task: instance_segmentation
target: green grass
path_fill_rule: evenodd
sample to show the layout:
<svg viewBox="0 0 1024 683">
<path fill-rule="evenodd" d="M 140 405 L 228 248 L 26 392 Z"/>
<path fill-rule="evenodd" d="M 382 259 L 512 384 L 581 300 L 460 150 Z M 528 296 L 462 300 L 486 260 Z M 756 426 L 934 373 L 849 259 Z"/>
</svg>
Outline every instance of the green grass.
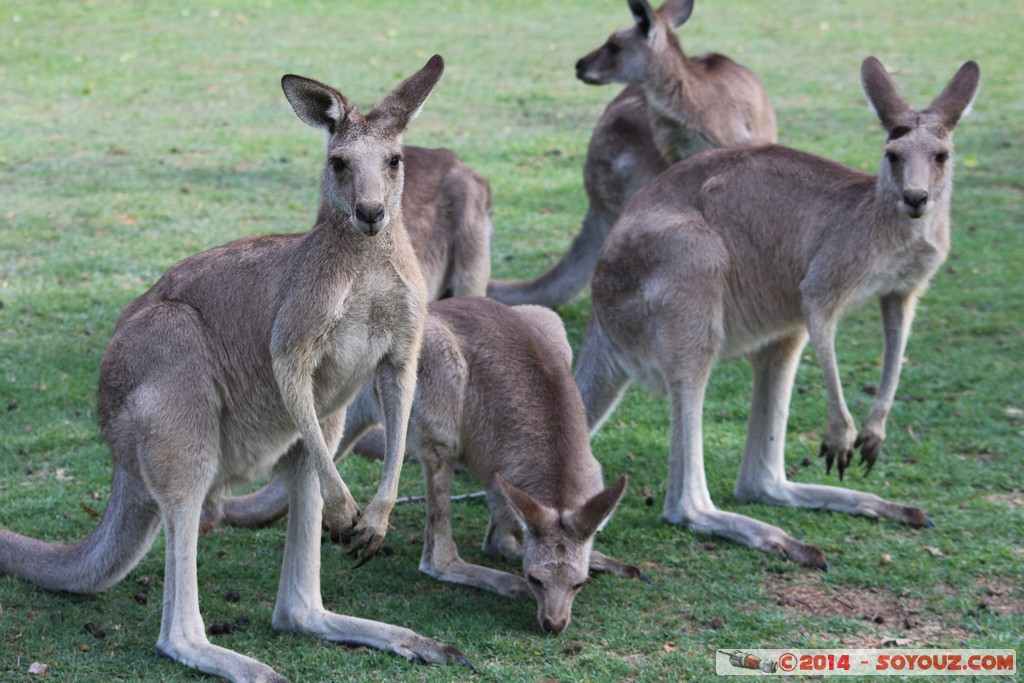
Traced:
<svg viewBox="0 0 1024 683">
<path fill-rule="evenodd" d="M 858 86 L 858 64 L 869 53 L 898 68 L 895 81 L 913 104 L 923 107 L 967 58 L 980 62 L 984 82 L 973 114 L 959 129 L 953 252 L 920 305 L 883 456 L 869 478 L 852 471 L 847 485 L 926 508 L 937 526 L 922 531 L 846 516 L 736 503 L 730 499 L 745 432 L 750 373 L 742 361 L 718 367 L 707 397 L 705 431 L 709 487 L 718 506 L 766 520 L 825 550 L 833 569 L 822 575 L 728 542 L 690 534 L 659 520 L 669 433 L 664 399 L 633 390 L 593 442 L 609 479 L 628 472 L 631 490 L 598 542 L 606 552 L 643 565 L 652 585 L 601 577 L 580 595 L 569 631 L 557 638 L 540 634 L 532 605 L 435 581 L 417 572 L 424 509 L 416 504 L 396 508 L 388 541 L 394 552 L 356 571 L 335 545 L 324 547 L 324 600 L 336 611 L 402 624 L 463 649 L 480 670 L 477 681 L 711 679 L 715 648 L 869 645 L 885 637 L 909 638 L 914 647 L 1018 647 L 1024 630 L 1024 496 L 1022 486 L 1024 383 L 1024 283 L 1022 277 L 1024 190 L 1024 11 L 1017 1 L 909 0 L 903 3 L 702 1 L 681 36 L 688 51 L 724 51 L 759 72 L 772 97 L 783 143 L 869 170 L 876 167 L 882 135 Z M 162 4 L 91 0 L 84 2 L 12 2 L 0 7 L 0 460 L 0 526 L 50 540 L 77 540 L 92 528 L 109 492 L 109 455 L 95 424 L 94 395 L 100 357 L 121 309 L 173 263 L 192 253 L 244 235 L 308 229 L 313 220 L 322 137 L 295 119 L 277 85 L 291 71 L 329 82 L 365 107 L 437 51 L 446 56 L 447 72 L 408 136 L 409 143 L 450 147 L 491 182 L 495 199 L 494 272 L 497 277 L 535 276 L 563 254 L 586 211 L 581 172 L 589 131 L 616 88 L 588 88 L 573 79 L 572 63 L 630 20 L 624 2 L 609 0 L 408 3 L 272 0 L 219 7 L 192 1 Z M 158 655 L 163 536 L 124 582 L 96 597 L 52 594 L 11 578 L 0 578 L 0 671 L 5 680 L 27 680 L 31 661 L 47 662 L 56 681 L 199 680 L 200 675 Z M 249 628 L 213 641 L 263 660 L 293 680 L 464 680 L 464 668 L 414 665 L 396 657 L 272 631 L 269 626 L 284 536 L 282 523 L 260 531 L 220 528 L 200 539 L 200 600 L 207 625 L 247 614 Z M 827 414 L 823 384 L 812 355 L 800 368 L 789 427 L 787 459 L 801 482 L 834 481 L 815 457 Z M 847 398 L 857 419 L 865 417 L 871 400 L 861 387 L 878 382 L 882 337 L 877 312 L 868 306 L 843 322 L 838 350 Z M 836 597 L 873 594 L 913 612 L 910 628 L 890 620 L 880 625 L 835 610 Z M 465 558 L 476 561 L 487 516 L 484 502 L 457 503 L 457 541 Z M 350 458 L 341 468 L 359 502 L 370 500 L 378 465 Z M 815 614 L 781 602 L 780 594 L 793 585 L 816 590 L 824 600 Z M 585 296 L 560 310 L 577 346 L 590 308 Z M 403 495 L 422 492 L 417 465 L 403 472 Z"/>
</svg>

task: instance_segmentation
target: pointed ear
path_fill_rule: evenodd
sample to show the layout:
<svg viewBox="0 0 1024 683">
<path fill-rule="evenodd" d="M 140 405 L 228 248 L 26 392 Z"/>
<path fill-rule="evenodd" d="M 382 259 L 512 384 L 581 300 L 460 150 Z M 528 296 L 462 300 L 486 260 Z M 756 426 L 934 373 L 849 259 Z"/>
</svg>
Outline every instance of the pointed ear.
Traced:
<svg viewBox="0 0 1024 683">
<path fill-rule="evenodd" d="M 695 0 L 666 0 L 662 6 L 657 10 L 659 14 L 667 18 L 674 28 L 680 28 L 690 17 L 693 10 Z"/>
<path fill-rule="evenodd" d="M 618 479 L 615 483 L 592 497 L 580 508 L 574 513 L 574 527 L 583 539 L 592 536 L 603 526 L 621 500 L 625 492 L 628 478 L 624 475 Z"/>
<path fill-rule="evenodd" d="M 526 492 L 508 483 L 499 473 L 495 478 L 504 497 L 512 509 L 527 528 L 533 531 L 537 531 L 543 528 L 552 521 L 553 516 L 546 507 Z"/>
<path fill-rule="evenodd" d="M 389 125 L 400 131 L 404 130 L 418 114 L 427 98 L 439 80 L 444 70 L 444 61 L 440 55 L 435 54 L 422 69 L 402 82 L 389 94 L 377 103 L 367 118 L 373 117 L 382 119 Z"/>
<path fill-rule="evenodd" d="M 323 129 L 333 134 L 351 110 L 351 105 L 341 93 L 326 85 L 317 81 L 300 76 L 289 74 L 282 77 L 281 85 L 285 95 L 296 114 L 303 122 L 312 127 Z"/>
<path fill-rule="evenodd" d="M 868 56 L 862 63 L 861 72 L 862 85 L 870 104 L 886 131 L 890 131 L 898 125 L 901 115 L 912 109 L 899 93 L 881 62 L 872 56 Z"/>
<path fill-rule="evenodd" d="M 977 95 L 980 84 L 980 69 L 977 63 L 973 61 L 968 61 L 963 65 L 945 87 L 943 91 L 929 106 L 926 111 L 930 111 L 939 115 L 944 125 L 950 130 L 954 128 L 962 116 L 968 114 Z"/>
<path fill-rule="evenodd" d="M 654 11 L 646 0 L 627 0 L 628 5 L 632 13 L 637 26 L 642 34 L 649 38 L 655 20 Z"/>
</svg>

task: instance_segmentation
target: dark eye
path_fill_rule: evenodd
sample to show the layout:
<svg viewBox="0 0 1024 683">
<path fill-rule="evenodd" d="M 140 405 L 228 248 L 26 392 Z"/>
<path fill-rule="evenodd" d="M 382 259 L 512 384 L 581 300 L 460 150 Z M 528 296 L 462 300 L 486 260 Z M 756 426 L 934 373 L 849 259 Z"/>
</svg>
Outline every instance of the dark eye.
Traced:
<svg viewBox="0 0 1024 683">
<path fill-rule="evenodd" d="M 336 157 L 332 157 L 329 161 L 330 165 L 334 172 L 339 173 L 345 171 L 347 167 L 344 161 L 340 158 Z"/>
<path fill-rule="evenodd" d="M 621 50 L 621 48 L 618 44 L 609 42 L 606 46 L 607 51 L 610 55 L 614 55 L 618 54 Z"/>
<path fill-rule="evenodd" d="M 583 581 L 573 586 L 573 592 L 577 592 L 583 588 L 587 583 L 587 581 Z"/>
<path fill-rule="evenodd" d="M 897 164 L 900 159 L 895 153 L 891 152 L 886 152 L 885 156 L 887 160 L 890 164 Z"/>
<path fill-rule="evenodd" d="M 942 152 L 935 155 L 935 161 L 939 164 L 943 164 L 949 159 L 949 154 L 945 152 Z"/>
<path fill-rule="evenodd" d="M 535 587 L 539 588 L 543 588 L 543 583 L 533 575 L 528 575 L 527 578 L 528 582 Z"/>
<path fill-rule="evenodd" d="M 389 164 L 391 168 L 397 169 L 401 163 L 402 159 L 400 155 L 394 155 L 390 160 Z"/>
</svg>

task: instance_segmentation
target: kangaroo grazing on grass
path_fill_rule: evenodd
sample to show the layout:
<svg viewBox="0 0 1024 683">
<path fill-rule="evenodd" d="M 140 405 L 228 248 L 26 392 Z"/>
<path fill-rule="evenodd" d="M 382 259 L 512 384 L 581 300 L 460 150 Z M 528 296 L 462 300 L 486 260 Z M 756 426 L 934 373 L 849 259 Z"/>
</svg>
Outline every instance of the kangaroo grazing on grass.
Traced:
<svg viewBox="0 0 1024 683">
<path fill-rule="evenodd" d="M 592 550 L 595 534 L 608 519 L 625 492 L 626 477 L 603 489 L 601 468 L 590 449 L 583 405 L 571 373 L 572 352 L 559 316 L 548 309 L 535 306 L 508 307 L 486 298 L 459 297 L 430 304 L 420 361 L 417 390 L 410 419 L 408 445 L 423 467 L 427 493 L 427 523 L 420 570 L 436 578 L 488 590 L 511 597 L 534 597 L 538 606 L 537 620 L 546 632 L 561 633 L 570 621 L 573 598 L 588 580 L 588 570 L 609 572 L 625 578 L 644 578 L 639 569 Z M 458 463 L 486 487 L 492 515 L 482 549 L 490 556 L 522 562 L 525 577 L 461 561 L 452 534 L 450 503 L 452 474 Z M 224 516 L 231 523 L 253 526 L 267 523 L 287 513 L 288 501 L 280 479 L 257 492 L 227 501 Z M 349 409 L 339 456 L 366 430 L 384 417 L 369 385 Z"/>
<path fill-rule="evenodd" d="M 888 136 L 877 178 L 815 156 L 778 146 L 743 147 L 708 151 L 673 166 L 633 198 L 607 239 L 592 283 L 593 309 L 575 372 L 594 432 L 618 402 L 630 378 L 668 393 L 671 412 L 671 451 L 663 518 L 702 533 L 714 534 L 812 566 L 827 567 L 821 550 L 795 540 L 779 528 L 715 508 L 708 491 L 703 462 L 701 419 L 705 388 L 713 366 L 722 359 L 746 354 L 753 365 L 753 388 L 747 440 L 734 493 L 738 499 L 888 518 L 918 527 L 932 524 L 922 511 L 858 491 L 785 481 L 784 444 L 791 389 L 802 350 L 809 336 L 821 366 L 829 399 L 829 421 L 821 449 L 829 469 L 834 461 L 842 475 L 857 447 L 868 470 L 878 458 L 916 302 L 949 252 L 953 129 L 976 95 L 981 75 L 975 62 L 966 62 L 931 105 L 920 111 L 908 107 L 879 61 L 869 56 L 862 65 L 862 85 Z M 875 296 L 880 300 L 885 342 L 881 380 L 871 412 L 858 434 L 843 398 L 834 347 L 836 324 L 843 312 Z"/>
<path fill-rule="evenodd" d="M 695 0 L 668 0 L 659 10 L 653 10 L 646 0 L 627 0 L 636 24 L 612 34 L 604 45 L 580 59 L 576 65 L 576 77 L 587 84 L 626 83 L 627 87 L 608 105 L 591 135 L 583 177 L 590 204 L 580 232 L 564 257 L 549 271 L 533 281 L 491 281 L 487 295 L 509 304 L 532 303 L 553 307 L 566 303 L 588 286 L 602 243 L 630 197 L 671 164 L 705 149 L 749 143 L 776 143 L 777 137 L 775 117 L 765 90 L 755 74 L 722 54 L 707 54 L 689 58 L 683 52 L 675 31 L 690 18 Z"/>
<path fill-rule="evenodd" d="M 70 545 L 50 544 L 0 530 L 0 572 L 21 577 L 51 590 L 95 593 L 124 578 L 150 546 L 162 519 L 166 536 L 164 607 L 157 648 L 162 654 L 207 673 L 238 681 L 284 681 L 273 669 L 253 659 L 208 643 L 198 605 L 197 543 L 204 507 L 215 509 L 232 488 L 267 475 L 272 466 L 285 483 L 291 511 L 272 626 L 340 642 L 381 648 L 414 660 L 469 663 L 458 650 L 399 627 L 327 612 L 322 605 L 319 579 L 321 518 L 332 534 L 360 535 L 354 549 L 365 563 L 379 549 L 396 495 L 426 311 L 424 285 L 402 224 L 403 168 L 400 137 L 443 73 L 443 60 L 438 55 L 362 116 L 338 91 L 318 82 L 289 74 L 282 79 L 283 90 L 300 120 L 329 134 L 317 225 L 308 233 L 243 239 L 187 258 L 171 268 L 153 287 L 126 307 L 101 363 L 98 402 L 100 426 L 114 457 L 112 493 L 101 523 L 84 541 Z M 345 406 L 374 370 L 387 432 L 387 453 L 378 491 L 361 515 L 332 460 L 345 419 Z"/>
</svg>

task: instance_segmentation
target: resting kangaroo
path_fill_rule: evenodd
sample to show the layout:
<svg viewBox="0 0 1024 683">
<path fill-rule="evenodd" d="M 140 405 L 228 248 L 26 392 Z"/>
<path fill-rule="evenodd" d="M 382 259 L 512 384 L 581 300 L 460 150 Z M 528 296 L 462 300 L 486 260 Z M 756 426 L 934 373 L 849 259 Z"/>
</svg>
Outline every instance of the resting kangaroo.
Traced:
<svg viewBox="0 0 1024 683">
<path fill-rule="evenodd" d="M 204 506 L 215 509 L 232 488 L 267 475 L 272 466 L 285 483 L 291 509 L 273 625 L 277 629 L 307 633 L 333 641 L 381 648 L 417 661 L 469 663 L 459 651 L 406 629 L 328 612 L 322 606 L 319 577 L 321 517 L 333 534 L 358 534 L 363 563 L 380 548 L 396 493 L 426 311 L 424 285 L 402 224 L 403 169 L 400 137 L 443 73 L 443 61 L 437 55 L 363 116 L 336 90 L 315 81 L 287 74 L 282 80 L 283 90 L 301 121 L 329 133 L 317 225 L 308 233 L 243 239 L 190 257 L 173 266 L 153 287 L 126 307 L 101 363 L 98 402 L 100 426 L 114 457 L 112 493 L 101 523 L 86 539 L 71 546 L 47 543 L 0 530 L 0 572 L 18 576 L 51 590 L 94 593 L 122 579 L 149 548 L 162 519 L 166 536 L 164 607 L 157 649 L 165 655 L 204 672 L 236 681 L 283 681 L 273 669 L 253 659 L 208 643 L 198 605 L 197 542 Z M 345 407 L 374 369 L 387 431 L 387 452 L 379 489 L 362 515 L 334 467 L 333 458 L 345 419 Z"/>
<path fill-rule="evenodd" d="M 626 578 L 643 578 L 641 570 L 592 550 L 594 537 L 625 493 L 625 476 L 603 490 L 601 467 L 591 453 L 583 406 L 571 373 L 571 350 L 560 318 L 550 310 L 534 306 L 507 307 L 489 298 L 459 297 L 430 304 L 409 431 L 409 449 L 422 463 L 427 489 L 427 523 L 420 570 L 439 579 L 481 588 L 512 597 L 533 597 L 538 605 L 538 622 L 545 631 L 559 633 L 569 624 L 574 596 L 588 580 L 588 569 L 610 572 Z M 525 578 L 461 561 L 453 539 L 450 515 L 451 478 L 456 463 L 464 467 L 486 487 L 492 515 L 482 550 L 489 555 L 522 562 Z M 277 480 L 258 492 L 228 501 L 223 511 L 228 522 L 246 525 L 265 524 L 285 514 L 289 504 L 281 481 Z M 349 409 L 339 456 L 366 430 L 381 421 L 382 413 L 370 387 L 366 387 Z"/>
<path fill-rule="evenodd" d="M 405 185 L 402 197 L 402 211 L 406 230 L 426 285 L 428 300 L 436 300 L 448 292 L 453 296 L 484 295 L 490 274 L 491 191 L 488 183 L 448 149 L 432 149 L 407 145 L 402 148 L 405 170 Z"/>
<path fill-rule="evenodd" d="M 953 129 L 976 95 L 981 74 L 975 62 L 967 62 L 926 110 L 916 111 L 907 106 L 878 60 L 869 57 L 862 65 L 862 84 L 888 136 L 877 178 L 815 156 L 773 145 L 708 151 L 673 166 L 635 196 L 609 235 L 592 283 L 593 309 L 575 372 L 593 432 L 618 402 L 630 378 L 668 393 L 671 412 L 671 451 L 663 518 L 699 532 L 715 534 L 813 566 L 827 566 L 823 553 L 774 527 L 737 514 L 718 511 L 710 499 L 703 466 L 701 420 L 704 392 L 711 370 L 719 360 L 746 354 L 753 367 L 753 387 L 747 440 L 734 494 L 739 499 L 889 518 L 917 526 L 931 524 L 923 511 L 843 488 L 786 482 L 784 443 L 792 383 L 808 333 L 825 377 L 830 417 L 821 452 L 843 472 L 857 446 L 869 470 L 879 453 L 916 301 L 948 254 Z M 871 411 L 858 435 L 843 398 L 834 349 L 836 322 L 845 311 L 873 297 L 880 299 L 885 341 L 881 382 Z"/>
<path fill-rule="evenodd" d="M 580 59 L 576 65 L 577 78 L 589 84 L 625 83 L 629 85 L 608 105 L 591 136 L 584 168 L 584 182 L 590 204 L 581 229 L 565 256 L 552 269 L 535 280 L 515 282 L 491 281 L 487 295 L 509 304 L 532 303 L 553 307 L 567 303 L 588 285 L 605 237 L 630 197 L 671 164 L 704 149 L 748 143 L 774 143 L 777 139 L 775 118 L 765 90 L 755 74 L 722 54 L 707 54 L 689 58 L 683 52 L 674 30 L 686 23 L 692 11 L 694 0 L 669 0 L 655 12 L 645 0 L 627 0 L 636 24 L 612 34 L 604 45 Z"/>
</svg>

